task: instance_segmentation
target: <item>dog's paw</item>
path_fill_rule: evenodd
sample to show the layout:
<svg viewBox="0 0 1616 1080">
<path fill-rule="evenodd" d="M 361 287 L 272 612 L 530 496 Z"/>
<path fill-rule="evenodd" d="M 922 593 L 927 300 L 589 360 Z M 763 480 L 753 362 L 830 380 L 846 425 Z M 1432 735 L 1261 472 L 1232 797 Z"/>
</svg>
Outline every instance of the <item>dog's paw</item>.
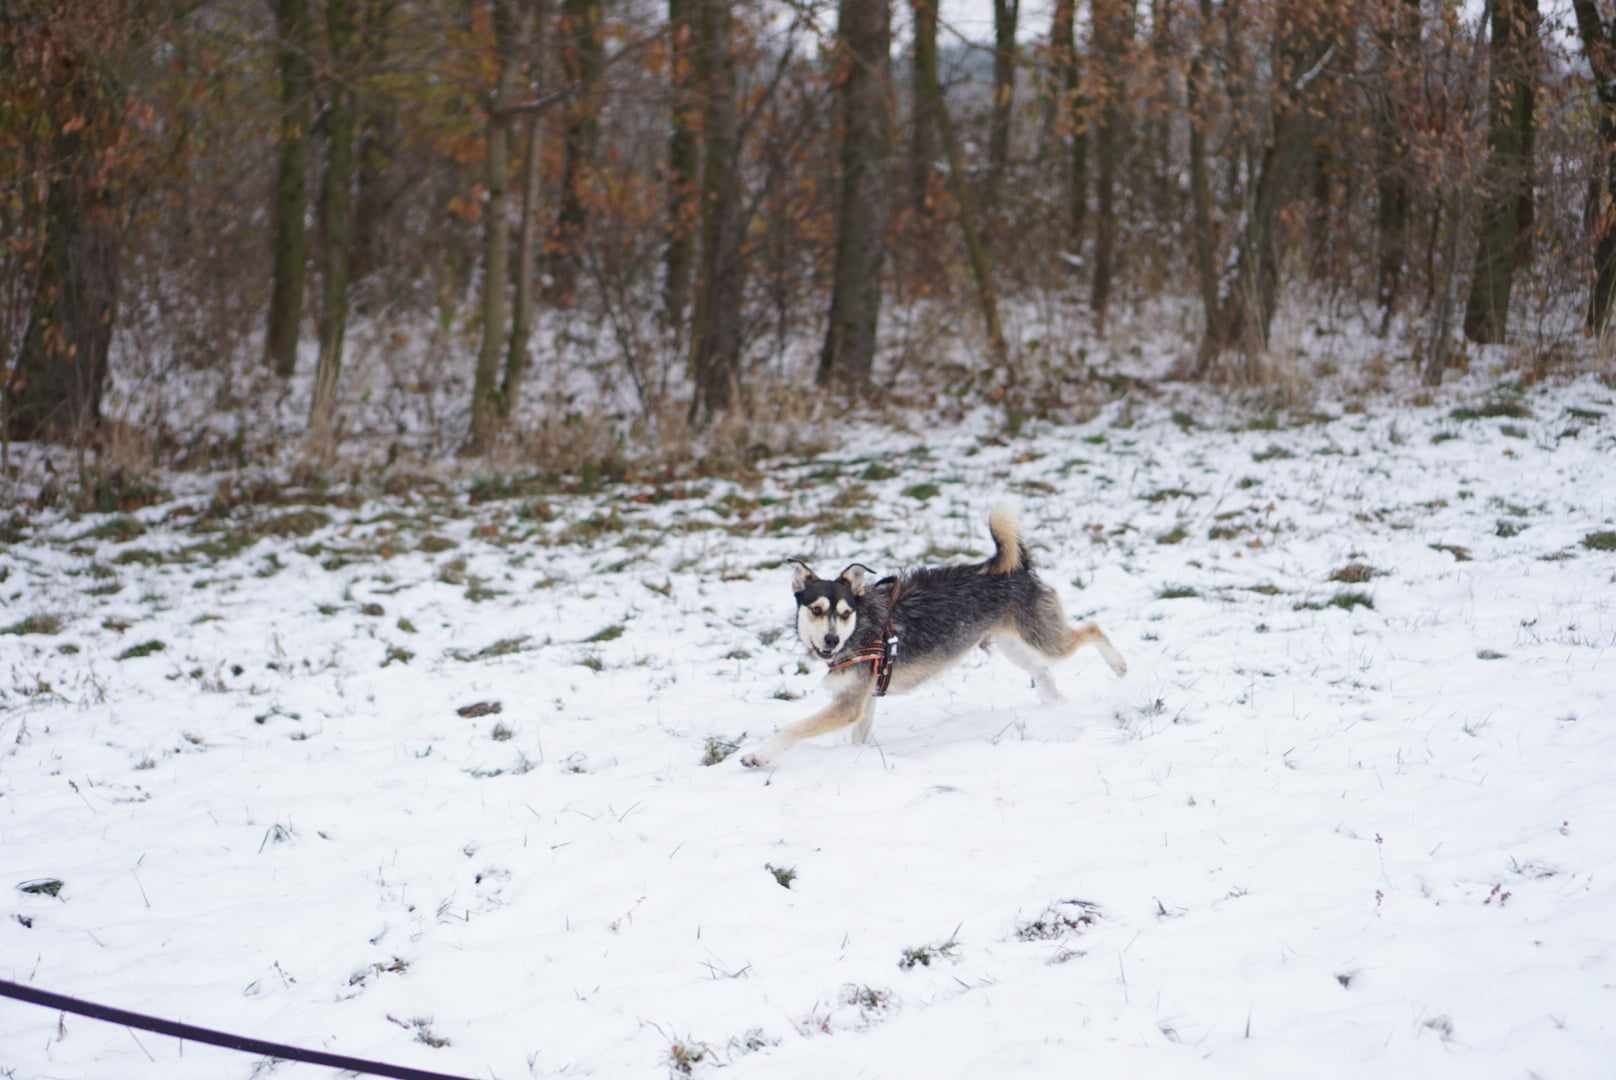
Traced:
<svg viewBox="0 0 1616 1080">
<path fill-rule="evenodd" d="M 748 769 L 756 769 L 769 767 L 773 764 L 768 757 L 761 752 L 752 752 L 742 755 L 739 759 L 741 766 Z"/>
</svg>

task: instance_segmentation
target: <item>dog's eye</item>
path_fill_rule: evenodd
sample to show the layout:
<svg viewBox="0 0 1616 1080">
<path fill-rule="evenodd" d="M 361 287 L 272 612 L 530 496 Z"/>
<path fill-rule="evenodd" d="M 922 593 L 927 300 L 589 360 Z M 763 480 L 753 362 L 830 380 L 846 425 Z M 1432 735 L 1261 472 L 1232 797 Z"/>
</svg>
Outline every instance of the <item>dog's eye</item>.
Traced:
<svg viewBox="0 0 1616 1080">
<path fill-rule="evenodd" d="M 840 613 L 838 617 L 843 621 L 845 621 L 853 617 L 851 612 L 844 612 Z"/>
</svg>

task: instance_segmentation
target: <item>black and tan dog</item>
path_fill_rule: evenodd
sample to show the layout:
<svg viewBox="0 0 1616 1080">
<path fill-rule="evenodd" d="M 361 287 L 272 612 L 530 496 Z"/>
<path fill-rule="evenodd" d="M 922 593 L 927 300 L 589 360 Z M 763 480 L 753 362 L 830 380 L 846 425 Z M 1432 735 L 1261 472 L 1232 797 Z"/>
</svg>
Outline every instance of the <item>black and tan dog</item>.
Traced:
<svg viewBox="0 0 1616 1080">
<path fill-rule="evenodd" d="M 1117 676 L 1126 673 L 1126 662 L 1094 622 L 1071 627 L 1058 595 L 1034 574 L 1013 513 L 1001 507 L 988 517 L 996 552 L 983 563 L 917 569 L 867 585 L 868 568 L 855 562 L 833 580 L 819 578 L 803 563 L 793 574 L 799 637 L 812 654 L 829 664 L 828 685 L 834 700 L 819 712 L 777 733 L 761 750 L 741 758 L 751 768 L 770 763 L 799 740 L 854 725 L 853 741 L 866 742 L 873 722 L 874 698 L 888 693 L 907 693 L 962 658 L 973 646 L 992 647 L 1030 675 L 1045 702 L 1061 701 L 1047 665 L 1093 643 Z"/>
</svg>

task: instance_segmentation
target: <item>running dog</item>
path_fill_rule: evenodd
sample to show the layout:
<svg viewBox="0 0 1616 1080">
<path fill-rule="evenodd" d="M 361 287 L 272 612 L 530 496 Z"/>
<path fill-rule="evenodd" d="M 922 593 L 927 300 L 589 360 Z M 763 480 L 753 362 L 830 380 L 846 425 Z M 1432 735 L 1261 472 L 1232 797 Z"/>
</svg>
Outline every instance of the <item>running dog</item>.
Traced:
<svg viewBox="0 0 1616 1080">
<path fill-rule="evenodd" d="M 866 743 L 873 723 L 874 697 L 908 692 L 960 660 L 973 646 L 994 647 L 1029 675 L 1046 704 L 1062 700 L 1046 663 L 1065 658 L 1084 645 L 1094 645 L 1118 677 L 1126 673 L 1126 662 L 1094 622 L 1071 626 L 1058 595 L 1035 575 L 1013 512 L 1001 506 L 990 514 L 988 524 L 996 551 L 983 563 L 921 568 L 867 584 L 869 568 L 854 562 L 833 580 L 820 578 L 803 562 L 796 567 L 792 579 L 798 635 L 808 651 L 828 664 L 832 702 L 815 714 L 778 732 L 762 749 L 741 758 L 747 768 L 767 765 L 800 740 L 853 725 L 853 742 Z"/>
</svg>

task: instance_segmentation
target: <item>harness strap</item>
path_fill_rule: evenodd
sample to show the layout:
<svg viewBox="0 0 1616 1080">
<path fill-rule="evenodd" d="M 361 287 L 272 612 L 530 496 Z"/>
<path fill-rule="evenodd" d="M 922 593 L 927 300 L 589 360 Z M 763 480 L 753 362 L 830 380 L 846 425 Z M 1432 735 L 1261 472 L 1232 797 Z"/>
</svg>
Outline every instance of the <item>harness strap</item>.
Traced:
<svg viewBox="0 0 1616 1080">
<path fill-rule="evenodd" d="M 830 664 L 828 669 L 833 672 L 856 666 L 869 665 L 876 684 L 874 696 L 881 697 L 887 695 L 899 646 L 899 637 L 893 631 L 895 610 L 901 587 L 901 582 L 894 584 L 889 601 L 888 617 L 882 629 L 879 643 L 860 650 Z"/>
</svg>

